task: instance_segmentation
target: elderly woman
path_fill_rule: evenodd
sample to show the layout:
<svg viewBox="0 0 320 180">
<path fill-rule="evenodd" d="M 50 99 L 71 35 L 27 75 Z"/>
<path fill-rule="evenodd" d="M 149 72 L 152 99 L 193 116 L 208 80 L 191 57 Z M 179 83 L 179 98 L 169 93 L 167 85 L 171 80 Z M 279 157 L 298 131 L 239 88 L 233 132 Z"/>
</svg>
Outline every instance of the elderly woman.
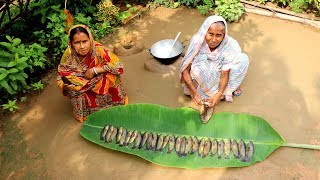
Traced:
<svg viewBox="0 0 320 180">
<path fill-rule="evenodd" d="M 184 85 L 184 93 L 191 96 L 195 104 L 201 105 L 200 112 L 202 122 L 204 123 L 208 122 L 211 117 L 215 105 L 222 99 L 231 102 L 233 101 L 232 95 L 239 96 L 242 92 L 240 86 L 248 69 L 249 63 L 248 56 L 242 52 L 240 47 L 236 40 L 227 35 L 227 22 L 220 16 L 209 16 L 204 22 L 197 33 L 192 38 L 188 49 L 180 67 L 181 81 Z"/>
<path fill-rule="evenodd" d="M 109 108 L 107 107 L 127 104 L 128 98 L 122 86 L 120 76 L 123 72 L 123 65 L 115 55 L 107 50 L 102 44 L 95 42 L 89 29 L 83 25 L 76 25 L 70 29 L 68 35 L 69 39 L 68 47 L 64 53 L 58 68 L 58 75 L 57 82 L 62 94 L 70 98 L 73 109 L 73 115 L 78 121 L 83 122 L 89 114 L 97 111 L 102 108 Z"/>
</svg>

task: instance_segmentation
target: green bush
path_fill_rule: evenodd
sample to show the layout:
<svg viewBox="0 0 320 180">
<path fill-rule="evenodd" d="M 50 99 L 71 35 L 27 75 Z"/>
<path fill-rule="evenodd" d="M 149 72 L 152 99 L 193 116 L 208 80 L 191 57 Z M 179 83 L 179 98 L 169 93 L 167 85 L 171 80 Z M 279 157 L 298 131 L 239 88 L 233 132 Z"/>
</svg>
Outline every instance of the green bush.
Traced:
<svg viewBox="0 0 320 180">
<path fill-rule="evenodd" d="M 290 9 L 295 12 L 298 13 L 302 13 L 308 6 L 308 2 L 307 2 L 304 0 L 294 0 L 290 2 L 289 5 Z"/>
<path fill-rule="evenodd" d="M 5 89 L 6 93 L 8 93 L 12 95 L 22 91 L 28 88 L 26 81 L 27 77 L 29 76 L 25 73 L 25 69 L 29 67 L 28 63 L 27 62 L 28 58 L 26 57 L 20 56 L 26 53 L 25 52 L 24 47 L 20 45 L 21 41 L 19 38 L 11 38 L 10 36 L 6 36 L 9 42 L 0 42 L 0 45 L 5 49 L 1 49 L 0 56 L 0 90 L 1 90 Z"/>
<path fill-rule="evenodd" d="M 47 21 L 47 17 L 56 12 L 58 8 L 61 12 L 64 7 L 64 1 L 62 0 L 38 0 L 36 1 L 31 1 L 30 4 L 30 8 L 34 10 L 33 16 L 40 16 L 41 21 L 44 25 Z M 94 2 L 96 2 L 97 1 L 81 0 L 77 0 L 75 1 L 67 1 L 67 4 L 66 9 L 68 9 L 73 15 L 76 14 L 80 13 L 88 15 L 92 15 L 96 8 L 93 6 L 95 6 Z"/>
<path fill-rule="evenodd" d="M 216 4 L 217 6 L 215 10 L 217 14 L 223 17 L 229 22 L 233 22 L 239 20 L 241 16 L 244 12 L 244 8 L 243 4 L 240 3 L 240 0 L 216 0 Z"/>
<path fill-rule="evenodd" d="M 85 15 L 80 13 L 79 13 L 74 17 L 75 21 L 75 24 L 83 24 L 88 26 L 92 32 L 94 38 L 99 39 L 105 36 L 109 33 L 113 31 L 114 29 L 110 24 L 108 21 L 102 22 L 100 22 L 92 23 L 92 18 L 90 17 L 85 17 Z"/>
<path fill-rule="evenodd" d="M 47 18 L 50 20 L 47 25 L 45 30 L 36 31 L 35 30 L 34 35 L 38 37 L 38 41 L 39 41 L 41 45 L 47 47 L 49 50 L 48 54 L 49 53 L 53 60 L 53 62 L 49 63 L 53 65 L 57 63 L 58 63 L 62 54 L 66 48 L 67 46 L 67 36 L 65 30 L 65 19 L 66 15 L 60 11 L 53 13 Z"/>
<path fill-rule="evenodd" d="M 182 5 L 184 5 L 192 7 L 196 7 L 197 6 L 200 1 L 201 3 L 201 0 L 176 0 Z"/>
<path fill-rule="evenodd" d="M 115 30 L 114 29 L 110 24 L 109 22 L 103 22 L 101 23 L 97 23 L 91 26 L 91 28 L 93 32 L 95 38 L 99 39 L 104 37 L 111 32 Z"/>
<path fill-rule="evenodd" d="M 203 3 L 205 4 L 197 6 L 197 8 L 201 14 L 206 15 L 208 14 L 210 10 L 212 10 L 213 5 L 214 5 L 212 0 L 203 0 Z"/>
<path fill-rule="evenodd" d="M 43 47 L 38 44 L 34 43 L 35 44 L 27 45 L 21 44 L 21 39 L 8 36 L 5 36 L 9 42 L 0 42 L 0 91 L 4 92 L 5 94 L 12 95 L 22 92 L 26 92 L 29 88 L 27 82 L 29 75 L 33 73 L 35 68 L 44 69 L 46 64 L 46 59 L 44 53 L 48 48 Z"/>
<path fill-rule="evenodd" d="M 47 48 L 40 45 L 41 44 L 34 43 L 32 44 L 27 46 L 27 48 L 25 48 L 25 57 L 27 57 L 28 58 L 27 63 L 31 66 L 28 66 L 30 73 L 34 73 L 35 72 L 40 71 L 46 67 L 48 65 L 49 65 L 47 60 L 44 54 L 47 50 Z"/>
</svg>

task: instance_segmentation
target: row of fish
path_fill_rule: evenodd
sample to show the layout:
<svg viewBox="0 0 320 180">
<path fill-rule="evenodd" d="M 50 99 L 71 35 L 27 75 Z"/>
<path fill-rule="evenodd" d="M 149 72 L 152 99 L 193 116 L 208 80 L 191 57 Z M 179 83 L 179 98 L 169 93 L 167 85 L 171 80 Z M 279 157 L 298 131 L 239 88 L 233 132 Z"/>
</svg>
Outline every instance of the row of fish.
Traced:
<svg viewBox="0 0 320 180">
<path fill-rule="evenodd" d="M 204 158 L 210 154 L 211 157 L 213 157 L 217 154 L 219 160 L 223 155 L 225 159 L 229 159 L 232 153 L 235 159 L 239 159 L 243 162 L 250 162 L 253 156 L 254 152 L 254 145 L 252 141 L 251 141 L 246 145 L 242 138 L 238 143 L 235 139 L 233 140 L 229 139 L 225 140 L 222 139 L 218 141 L 217 139 L 210 140 L 209 138 L 203 138 L 199 141 L 197 137 L 176 137 L 173 135 L 165 135 L 154 133 L 148 132 L 142 133 L 136 130 L 132 131 L 125 129 L 127 128 L 120 127 L 118 128 L 110 125 L 106 125 L 101 131 L 100 136 L 100 140 L 104 140 L 106 143 L 115 142 L 120 146 L 127 146 L 132 145 L 132 149 L 142 149 L 144 146 L 146 150 L 163 151 L 167 146 L 167 153 L 174 151 L 181 157 L 196 153 L 200 156 Z"/>
</svg>

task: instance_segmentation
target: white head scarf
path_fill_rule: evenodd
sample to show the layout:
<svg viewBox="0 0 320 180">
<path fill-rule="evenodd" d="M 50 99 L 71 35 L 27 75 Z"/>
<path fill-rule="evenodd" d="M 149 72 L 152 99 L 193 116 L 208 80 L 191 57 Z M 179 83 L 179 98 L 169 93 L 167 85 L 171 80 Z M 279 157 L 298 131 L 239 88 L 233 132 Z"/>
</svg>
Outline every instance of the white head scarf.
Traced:
<svg viewBox="0 0 320 180">
<path fill-rule="evenodd" d="M 181 78 L 181 74 L 188 66 L 192 62 L 194 58 L 198 53 L 205 39 L 205 36 L 208 30 L 213 23 L 221 21 L 225 24 L 225 36 L 221 43 L 220 44 L 211 54 L 212 59 L 217 59 L 222 51 L 223 46 L 225 45 L 228 40 L 229 36 L 227 34 L 227 24 L 224 18 L 220 16 L 214 15 L 208 17 L 201 26 L 197 33 L 193 36 L 191 40 L 187 51 L 182 61 L 180 68 L 180 80 Z"/>
</svg>

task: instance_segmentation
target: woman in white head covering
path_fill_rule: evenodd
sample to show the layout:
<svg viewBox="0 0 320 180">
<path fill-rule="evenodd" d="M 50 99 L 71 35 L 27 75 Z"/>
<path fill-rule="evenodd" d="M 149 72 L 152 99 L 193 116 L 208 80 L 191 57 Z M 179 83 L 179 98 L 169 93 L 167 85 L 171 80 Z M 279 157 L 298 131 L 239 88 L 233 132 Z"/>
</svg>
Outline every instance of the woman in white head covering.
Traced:
<svg viewBox="0 0 320 180">
<path fill-rule="evenodd" d="M 184 93 L 187 95 L 191 95 L 193 101 L 198 105 L 202 105 L 202 110 L 200 111 L 203 122 L 208 122 L 213 111 L 214 106 L 223 98 L 230 102 L 233 101 L 232 95 L 239 96 L 242 92 L 240 85 L 244 78 L 249 66 L 249 60 L 247 55 L 241 52 L 241 49 L 237 41 L 228 35 L 227 30 L 227 24 L 224 18 L 220 16 L 209 16 L 204 22 L 197 33 L 192 38 L 188 49 L 180 67 L 181 83 L 184 84 Z"/>
</svg>

